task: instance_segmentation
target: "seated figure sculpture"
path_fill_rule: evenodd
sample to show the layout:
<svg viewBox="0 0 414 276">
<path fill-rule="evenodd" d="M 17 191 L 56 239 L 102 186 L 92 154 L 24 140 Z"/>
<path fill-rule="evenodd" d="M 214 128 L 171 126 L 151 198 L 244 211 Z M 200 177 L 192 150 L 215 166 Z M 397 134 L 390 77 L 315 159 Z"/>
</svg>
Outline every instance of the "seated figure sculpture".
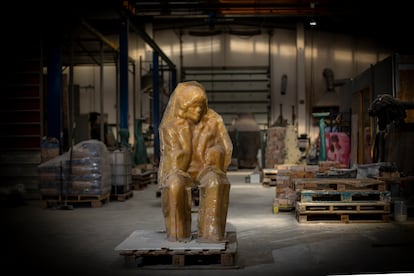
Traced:
<svg viewBox="0 0 414 276">
<path fill-rule="evenodd" d="M 159 128 L 160 140 L 160 159 L 158 175 L 158 182 L 161 187 L 161 194 L 162 210 L 165 222 L 166 232 L 168 241 L 186 242 L 192 240 L 192 215 L 191 211 L 192 205 L 192 189 L 195 187 L 199 189 L 199 210 L 197 224 L 197 240 L 204 242 L 219 242 L 225 240 L 226 236 L 225 230 L 229 201 L 230 183 L 227 178 L 226 172 L 231 160 L 233 146 L 221 116 L 209 108 L 205 88 L 197 81 L 180 82 L 171 95 L 165 111 Z"/>
</svg>

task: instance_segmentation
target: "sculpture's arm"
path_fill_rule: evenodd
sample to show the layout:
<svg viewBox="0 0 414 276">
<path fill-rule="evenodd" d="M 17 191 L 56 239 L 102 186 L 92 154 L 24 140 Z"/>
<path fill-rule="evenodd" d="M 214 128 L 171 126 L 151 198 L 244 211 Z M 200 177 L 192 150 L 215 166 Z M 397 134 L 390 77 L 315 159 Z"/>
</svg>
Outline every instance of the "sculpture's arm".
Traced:
<svg viewBox="0 0 414 276">
<path fill-rule="evenodd" d="M 189 167 L 191 160 L 192 151 L 191 138 L 191 128 L 185 120 L 177 120 L 160 129 L 160 144 L 162 149 L 163 161 L 163 172 L 164 176 L 163 179 L 166 179 L 169 174 L 176 173 L 183 174 L 187 175 L 187 171 Z"/>
<path fill-rule="evenodd" d="M 203 167 L 198 176 L 199 179 L 209 171 L 213 171 L 220 174 L 225 174 L 229 165 L 231 161 L 232 151 L 232 143 L 225 126 L 221 118 L 217 115 L 212 118 L 208 121 L 209 126 L 208 131 L 214 134 L 208 136 L 210 140 L 202 142 L 205 144 L 204 161 Z"/>
</svg>

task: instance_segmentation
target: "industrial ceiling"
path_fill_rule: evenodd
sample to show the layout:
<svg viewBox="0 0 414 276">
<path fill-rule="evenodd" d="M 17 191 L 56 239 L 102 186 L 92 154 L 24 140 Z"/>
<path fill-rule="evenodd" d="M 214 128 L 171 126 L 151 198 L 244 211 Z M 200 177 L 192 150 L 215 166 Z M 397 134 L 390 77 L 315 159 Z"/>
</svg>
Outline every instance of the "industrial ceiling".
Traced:
<svg viewBox="0 0 414 276">
<path fill-rule="evenodd" d="M 254 34 L 276 28 L 296 29 L 297 23 L 303 23 L 305 29 L 348 34 L 358 37 L 371 37 L 380 45 L 394 51 L 406 54 L 413 52 L 414 47 L 408 31 L 412 24 L 408 5 L 409 1 L 395 0 L 391 2 L 343 0 L 253 0 L 157 1 L 122 0 L 102 1 L 93 0 L 77 1 L 66 1 L 59 6 L 41 2 L 24 0 L 8 3 L 12 17 L 2 17 L 2 26 L 11 51 L 25 47 L 26 42 L 40 37 L 48 42 L 58 42 L 64 45 L 68 54 L 69 44 L 76 47 L 75 51 L 79 63 L 98 62 L 102 43 L 104 48 L 104 62 L 116 61 L 116 46 L 105 40 L 105 37 L 118 34 L 120 30 L 119 19 L 125 15 L 136 28 L 143 29 L 145 24 L 151 23 L 155 31 L 167 29 L 184 30 L 193 35 L 210 35 L 225 32 L 244 34 Z M 313 20 L 317 22 L 316 27 L 308 24 Z"/>
<path fill-rule="evenodd" d="M 174 28 L 179 29 L 185 28 L 196 33 L 197 31 L 209 29 L 211 33 L 224 31 L 255 32 L 259 28 L 263 30 L 277 28 L 286 28 L 295 29 L 298 22 L 303 23 L 305 28 L 331 32 L 348 34 L 359 37 L 371 37 L 379 43 L 396 51 L 411 51 L 412 45 L 410 37 L 405 32 L 412 24 L 410 8 L 407 1 L 397 0 L 390 2 L 376 1 L 338 0 L 209 0 L 205 1 L 128 1 L 123 1 L 124 5 L 136 24 L 151 22 L 155 30 L 168 29 Z M 309 23 L 314 20 L 318 25 L 312 27 Z"/>
</svg>

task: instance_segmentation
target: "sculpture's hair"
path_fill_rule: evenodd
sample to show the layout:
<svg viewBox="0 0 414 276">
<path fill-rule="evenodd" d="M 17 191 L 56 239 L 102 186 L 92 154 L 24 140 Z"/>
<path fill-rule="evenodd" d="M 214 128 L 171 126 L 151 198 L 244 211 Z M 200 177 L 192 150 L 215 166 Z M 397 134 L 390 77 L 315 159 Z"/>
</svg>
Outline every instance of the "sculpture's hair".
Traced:
<svg viewBox="0 0 414 276">
<path fill-rule="evenodd" d="M 200 83 L 196 81 L 188 81 L 186 82 L 179 83 L 171 95 L 163 116 L 162 120 L 161 125 L 164 125 L 171 120 L 177 117 L 181 117 L 183 112 L 193 103 L 198 101 L 203 102 L 204 106 L 204 112 L 207 112 L 208 102 L 204 87 Z"/>
</svg>

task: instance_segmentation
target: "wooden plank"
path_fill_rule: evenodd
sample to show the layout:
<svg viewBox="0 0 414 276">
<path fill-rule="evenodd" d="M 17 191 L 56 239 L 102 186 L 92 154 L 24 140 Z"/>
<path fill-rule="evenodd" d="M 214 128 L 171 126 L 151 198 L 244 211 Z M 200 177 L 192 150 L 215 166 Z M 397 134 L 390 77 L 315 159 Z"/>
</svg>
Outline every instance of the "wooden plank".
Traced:
<svg viewBox="0 0 414 276">
<path fill-rule="evenodd" d="M 367 179 L 345 178 L 297 178 L 293 180 L 293 184 L 296 191 L 300 191 L 308 189 L 317 190 L 315 189 L 324 190 L 336 190 L 340 191 L 349 190 L 359 190 L 357 189 L 366 190 L 371 190 L 386 191 L 386 185 L 385 181 L 380 180 L 376 179 Z"/>
<path fill-rule="evenodd" d="M 181 254 L 176 254 L 172 256 L 172 265 L 177 266 L 181 266 L 181 267 L 185 265 L 185 255 Z"/>
</svg>

